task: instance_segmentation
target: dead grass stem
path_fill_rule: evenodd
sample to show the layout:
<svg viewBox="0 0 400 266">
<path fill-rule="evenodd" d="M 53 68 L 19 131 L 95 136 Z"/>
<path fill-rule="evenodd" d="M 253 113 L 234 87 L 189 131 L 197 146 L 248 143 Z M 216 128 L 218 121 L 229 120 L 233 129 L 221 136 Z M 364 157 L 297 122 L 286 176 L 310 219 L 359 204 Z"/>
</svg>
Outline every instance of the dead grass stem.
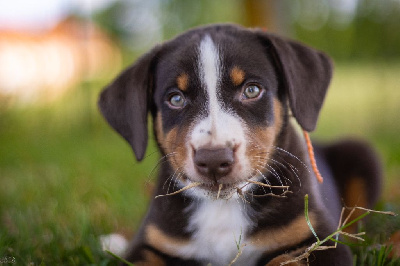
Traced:
<svg viewBox="0 0 400 266">
<path fill-rule="evenodd" d="M 311 224 L 310 220 L 308 216 L 308 194 L 305 197 L 305 216 L 308 225 L 310 229 L 313 233 L 317 240 L 317 241 L 307 248 L 305 250 L 302 254 L 295 258 L 291 260 L 285 261 L 279 265 L 286 265 L 291 263 L 295 263 L 305 259 L 309 265 L 308 257 L 309 258 L 312 252 L 336 248 L 339 242 L 338 238 L 340 234 L 362 241 L 365 239 L 359 236 L 365 235 L 365 232 L 358 233 L 354 234 L 342 231 L 353 224 L 362 219 L 371 213 L 375 213 L 393 216 L 398 216 L 394 212 L 386 211 L 380 211 L 372 210 L 365 208 L 355 206 L 350 208 L 348 207 L 343 207 L 342 210 L 337 230 L 322 240 L 319 239 Z M 366 211 L 364 213 L 349 222 L 351 216 L 356 209 Z M 342 223 L 344 213 L 345 209 L 351 209 L 351 210 Z M 322 245 L 330 240 L 334 242 L 334 246 L 330 246 Z"/>
<path fill-rule="evenodd" d="M 174 192 L 162 195 L 158 195 L 154 198 L 158 198 L 166 196 L 170 196 L 175 195 L 192 188 L 202 185 L 203 184 L 199 182 L 196 182 L 192 183 Z"/>
</svg>

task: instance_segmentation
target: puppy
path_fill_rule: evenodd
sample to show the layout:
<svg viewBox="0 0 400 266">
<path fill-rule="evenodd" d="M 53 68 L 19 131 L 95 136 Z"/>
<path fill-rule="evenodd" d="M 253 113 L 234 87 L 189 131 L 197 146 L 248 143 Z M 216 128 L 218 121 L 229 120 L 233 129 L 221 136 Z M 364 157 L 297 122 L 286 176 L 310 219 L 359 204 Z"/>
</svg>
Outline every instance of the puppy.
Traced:
<svg viewBox="0 0 400 266">
<path fill-rule="evenodd" d="M 318 183 L 309 163 L 310 159 L 304 139 L 297 129 L 297 124 L 304 130 L 313 132 L 332 74 L 332 63 L 326 55 L 302 44 L 259 30 L 249 30 L 233 25 L 212 25 L 191 30 L 154 48 L 122 73 L 102 93 L 99 100 L 100 110 L 110 125 L 130 143 L 138 161 L 143 160 L 148 140 L 147 116 L 150 111 L 153 119 L 154 133 L 162 156 L 155 195 L 170 195 L 153 199 L 142 223 L 126 253 L 126 259 L 138 265 L 228 265 L 276 265 L 293 260 L 317 240 L 307 224 L 304 212 L 304 197 L 309 194 L 309 219 L 319 239 L 323 239 L 337 229 L 343 199 L 348 206 L 373 206 L 378 196 L 380 181 L 380 166 L 374 154 L 367 145 L 353 141 L 346 141 L 327 146 L 315 146 L 315 158 L 324 179 L 322 184 Z M 351 253 L 346 246 L 339 244 L 336 248 L 313 252 L 308 259 L 311 265 L 352 265 Z M 290 265 L 303 265 L 307 261 L 297 260 Z"/>
</svg>

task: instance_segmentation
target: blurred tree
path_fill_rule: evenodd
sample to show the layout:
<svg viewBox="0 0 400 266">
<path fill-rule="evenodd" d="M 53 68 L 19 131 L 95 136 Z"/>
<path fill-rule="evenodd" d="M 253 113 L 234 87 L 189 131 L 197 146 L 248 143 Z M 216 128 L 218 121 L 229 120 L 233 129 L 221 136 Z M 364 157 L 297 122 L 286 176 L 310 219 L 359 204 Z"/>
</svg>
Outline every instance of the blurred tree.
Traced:
<svg viewBox="0 0 400 266">
<path fill-rule="evenodd" d="M 337 59 L 347 60 L 364 58 L 365 59 L 375 59 L 396 60 L 400 59 L 400 1 L 395 0 L 297 0 L 296 14 L 293 18 L 293 27 L 294 37 L 328 52 Z M 306 17 L 310 14 L 317 14 L 324 19 L 312 20 Z M 353 5 L 338 10 L 337 5 L 351 2 Z M 319 5 L 323 5 L 323 8 L 307 4 L 311 1 L 319 1 Z"/>
<path fill-rule="evenodd" d="M 161 41 L 163 32 L 162 27 L 162 13 L 160 7 L 160 0 L 135 1 L 121 0 L 120 1 L 116 1 L 107 8 L 94 15 L 93 19 L 104 28 L 110 32 L 117 39 L 121 41 L 121 44 L 134 50 L 146 50 L 156 42 Z"/>
<path fill-rule="evenodd" d="M 102 26 L 102 28 L 106 30 L 115 37 L 120 38 L 122 38 L 127 34 L 117 21 L 118 21 L 118 14 L 120 14 L 124 7 L 124 3 L 121 1 L 116 1 L 107 8 L 99 11 L 96 15 L 95 13 L 93 18 L 96 22 L 97 23 Z"/>
<path fill-rule="evenodd" d="M 290 35 L 290 25 L 289 23 L 291 19 L 290 9 L 288 6 L 289 2 L 280 0 L 243 0 L 244 4 L 244 12 L 245 14 L 244 25 L 248 27 L 258 27 L 274 32 L 278 32 L 285 35 Z"/>
<path fill-rule="evenodd" d="M 327 52 L 335 58 L 344 60 L 359 58 L 371 59 L 375 58 L 400 60 L 400 0 L 221 0 L 217 1 L 213 0 L 190 1 L 186 0 L 158 0 L 138 1 L 120 0 L 94 16 L 94 20 L 114 34 L 130 49 L 142 52 L 162 40 L 168 39 L 190 28 L 203 24 L 232 22 L 251 27 L 259 27 L 293 37 Z"/>
</svg>

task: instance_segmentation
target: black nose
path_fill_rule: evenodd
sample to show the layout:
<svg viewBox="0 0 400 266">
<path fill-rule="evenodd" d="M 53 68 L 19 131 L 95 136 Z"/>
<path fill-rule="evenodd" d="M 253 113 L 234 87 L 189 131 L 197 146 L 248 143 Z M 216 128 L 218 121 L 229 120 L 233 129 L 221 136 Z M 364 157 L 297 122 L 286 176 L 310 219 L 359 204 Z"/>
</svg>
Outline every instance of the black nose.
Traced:
<svg viewBox="0 0 400 266">
<path fill-rule="evenodd" d="M 234 161 L 234 151 L 230 148 L 202 148 L 194 151 L 194 163 L 196 168 L 198 172 L 216 182 L 222 177 L 230 173 L 233 167 Z"/>
</svg>

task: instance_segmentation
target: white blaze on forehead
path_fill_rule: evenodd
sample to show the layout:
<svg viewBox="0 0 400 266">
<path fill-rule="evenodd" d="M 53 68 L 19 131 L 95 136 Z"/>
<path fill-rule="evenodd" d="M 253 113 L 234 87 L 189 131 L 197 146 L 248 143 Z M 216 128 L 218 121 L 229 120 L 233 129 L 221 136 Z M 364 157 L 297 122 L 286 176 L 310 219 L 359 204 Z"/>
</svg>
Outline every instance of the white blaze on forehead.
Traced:
<svg viewBox="0 0 400 266">
<path fill-rule="evenodd" d="M 238 141 L 242 140 L 244 136 L 244 126 L 236 115 L 222 107 L 222 102 L 220 98 L 221 80 L 223 68 L 220 51 L 209 35 L 206 35 L 199 44 L 199 76 L 203 87 L 207 96 L 207 105 L 206 107 L 209 115 L 197 123 L 192 132 L 192 147 L 197 148 L 206 145 L 225 145 L 229 143 L 233 145 Z"/>
<path fill-rule="evenodd" d="M 200 60 L 199 64 L 200 74 L 200 79 L 207 93 L 208 99 L 208 104 L 209 114 L 211 117 L 211 128 L 215 127 L 216 114 L 221 110 L 218 100 L 218 91 L 217 89 L 219 84 L 221 68 L 220 56 L 217 48 L 209 35 L 206 35 L 200 44 Z"/>
<path fill-rule="evenodd" d="M 220 66 L 219 53 L 217 48 L 209 35 L 208 35 L 200 42 L 200 67 L 202 82 L 204 82 L 207 90 L 209 90 L 209 93 L 216 92 L 217 83 L 220 77 Z"/>
</svg>

